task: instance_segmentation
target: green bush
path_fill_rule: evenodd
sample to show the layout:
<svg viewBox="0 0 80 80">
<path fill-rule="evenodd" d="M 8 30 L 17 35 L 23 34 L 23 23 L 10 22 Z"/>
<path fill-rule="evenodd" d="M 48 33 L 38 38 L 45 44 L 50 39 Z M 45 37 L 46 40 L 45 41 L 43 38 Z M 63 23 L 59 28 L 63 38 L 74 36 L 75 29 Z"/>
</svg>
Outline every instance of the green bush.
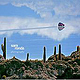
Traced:
<svg viewBox="0 0 80 80">
<path fill-rule="evenodd" d="M 23 79 L 37 79 L 34 77 L 32 77 L 28 75 L 27 74 L 24 78 L 23 76 Z"/>
<path fill-rule="evenodd" d="M 5 65 L 0 65 L 0 80 L 2 76 L 6 74 L 6 70 Z"/>
<path fill-rule="evenodd" d="M 43 68 L 43 64 L 39 61 L 37 62 L 35 62 L 37 68 L 39 67 L 37 66 L 41 66 L 41 68 Z"/>
<path fill-rule="evenodd" d="M 72 78 L 75 79 L 80 79 L 80 74 L 76 74 L 72 75 Z"/>
<path fill-rule="evenodd" d="M 25 66 L 25 64 L 19 61 L 13 61 L 15 60 L 11 61 L 5 63 L 6 69 L 6 76 L 10 76 L 14 74 L 17 74 L 17 70 L 24 66 Z M 10 73 L 11 73 L 11 74 L 10 75 Z"/>
<path fill-rule="evenodd" d="M 44 67 L 49 68 L 49 65 L 48 64 Z"/>
<path fill-rule="evenodd" d="M 74 71 L 77 72 L 78 70 L 78 68 L 74 68 Z"/>
<path fill-rule="evenodd" d="M 25 64 L 27 66 L 31 66 L 31 62 L 30 61 L 26 61 Z"/>
<path fill-rule="evenodd" d="M 80 59 L 77 59 L 73 62 L 77 62 L 78 65 L 80 65 Z"/>
<path fill-rule="evenodd" d="M 60 76 L 58 74 L 57 79 L 72 79 L 73 77 L 72 76 L 73 72 L 71 68 L 69 67 L 67 68 L 66 68 L 64 72 L 66 72 Z"/>
</svg>

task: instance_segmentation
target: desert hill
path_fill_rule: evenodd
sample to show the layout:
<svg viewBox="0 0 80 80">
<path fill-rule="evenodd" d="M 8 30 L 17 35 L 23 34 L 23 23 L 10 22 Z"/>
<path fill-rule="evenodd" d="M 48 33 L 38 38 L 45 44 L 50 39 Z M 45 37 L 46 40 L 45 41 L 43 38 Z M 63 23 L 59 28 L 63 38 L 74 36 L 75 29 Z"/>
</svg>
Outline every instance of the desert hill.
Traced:
<svg viewBox="0 0 80 80">
<path fill-rule="evenodd" d="M 67 58 L 63 55 L 62 55 L 64 60 L 60 60 L 54 61 L 53 58 L 54 55 L 52 55 L 46 62 L 45 64 L 43 61 L 35 60 L 22 61 L 14 57 L 13 58 L 8 60 L 4 60 L 0 62 L 0 78 L 11 79 L 56 79 L 65 78 L 63 79 L 68 78 L 66 79 L 72 78 L 70 79 L 75 78 L 80 78 L 80 61 L 79 59 L 71 60 L 67 60 L 66 62 L 65 58 Z M 72 53 L 70 57 L 72 57 L 73 53 Z M 75 51 L 74 54 L 76 54 Z"/>
</svg>

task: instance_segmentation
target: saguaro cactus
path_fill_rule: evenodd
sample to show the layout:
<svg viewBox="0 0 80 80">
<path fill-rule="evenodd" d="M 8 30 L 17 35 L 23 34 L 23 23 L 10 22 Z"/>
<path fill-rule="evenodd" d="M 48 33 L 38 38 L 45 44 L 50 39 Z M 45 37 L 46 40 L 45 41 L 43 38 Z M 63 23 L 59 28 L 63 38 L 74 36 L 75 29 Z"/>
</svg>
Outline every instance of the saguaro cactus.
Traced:
<svg viewBox="0 0 80 80">
<path fill-rule="evenodd" d="M 27 62 L 29 59 L 29 53 L 27 53 Z"/>
<path fill-rule="evenodd" d="M 46 47 L 44 45 L 44 48 L 43 59 L 44 64 L 46 61 Z"/>
<path fill-rule="evenodd" d="M 56 50 L 56 46 L 54 46 L 54 60 L 57 60 Z"/>
<path fill-rule="evenodd" d="M 4 39 L 4 44 L 1 44 L 1 48 L 3 52 L 3 56 L 5 60 L 6 58 L 6 36 Z"/>
<path fill-rule="evenodd" d="M 79 50 L 79 46 L 77 46 L 77 53 Z"/>
<path fill-rule="evenodd" d="M 6 60 L 6 36 L 4 39 L 4 52 L 3 56 Z"/>
<path fill-rule="evenodd" d="M 59 60 L 61 60 L 61 45 L 59 43 Z"/>
</svg>

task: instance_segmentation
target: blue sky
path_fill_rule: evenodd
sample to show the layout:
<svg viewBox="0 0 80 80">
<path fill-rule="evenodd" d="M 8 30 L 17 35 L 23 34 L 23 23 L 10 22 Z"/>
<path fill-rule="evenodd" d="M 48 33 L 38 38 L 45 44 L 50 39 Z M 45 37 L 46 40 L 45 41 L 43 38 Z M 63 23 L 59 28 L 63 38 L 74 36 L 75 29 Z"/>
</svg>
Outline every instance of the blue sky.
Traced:
<svg viewBox="0 0 80 80">
<path fill-rule="evenodd" d="M 57 54 L 58 52 L 58 44 L 61 44 L 62 46 L 62 53 L 66 55 L 70 55 L 71 53 L 72 52 L 76 50 L 76 46 L 79 45 L 80 45 L 80 8 L 80 1 L 78 0 L 72 1 L 74 0 L 68 0 L 70 1 L 64 0 L 29 0 L 0 0 L 0 30 L 17 29 L 32 28 L 45 27 L 49 26 L 47 27 L 53 26 L 53 28 L 43 29 L 32 30 L 18 31 L 8 31 L 0 32 L 0 44 L 4 43 L 3 42 L 3 39 L 6 35 L 7 39 L 7 57 L 8 59 L 13 57 L 14 56 L 22 60 L 26 60 L 26 53 L 30 53 L 30 59 L 42 59 L 43 51 L 43 47 L 46 46 L 47 50 L 47 58 L 53 54 L 53 47 L 56 46 L 57 48 Z M 61 31 L 58 30 L 57 25 L 59 22 L 63 22 L 65 24 L 65 28 Z M 11 45 L 14 45 L 17 44 L 19 48 L 20 47 L 24 47 L 24 50 L 17 50 L 11 47 Z M 1 53 L 2 55 L 2 51 L 0 49 Z"/>
</svg>

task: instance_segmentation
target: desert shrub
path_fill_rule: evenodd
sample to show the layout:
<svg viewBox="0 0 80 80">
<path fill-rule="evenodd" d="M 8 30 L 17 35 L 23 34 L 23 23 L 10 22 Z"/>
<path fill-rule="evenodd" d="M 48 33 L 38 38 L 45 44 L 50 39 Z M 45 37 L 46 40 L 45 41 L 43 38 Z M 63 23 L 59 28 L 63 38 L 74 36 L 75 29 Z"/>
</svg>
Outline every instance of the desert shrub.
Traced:
<svg viewBox="0 0 80 80">
<path fill-rule="evenodd" d="M 77 59 L 73 62 L 77 62 L 78 65 L 80 65 L 80 59 Z"/>
<path fill-rule="evenodd" d="M 5 65 L 0 65 L 0 78 L 4 75 L 6 74 L 6 70 Z"/>
<path fill-rule="evenodd" d="M 14 74 L 17 74 L 17 70 L 24 66 L 25 66 L 25 64 L 21 62 L 17 61 L 9 61 L 11 62 L 6 62 L 5 67 L 6 65 L 6 76 L 10 76 Z"/>
<path fill-rule="evenodd" d="M 39 61 L 34 62 L 26 61 L 26 63 L 25 64 L 31 68 L 36 70 L 37 68 L 38 70 L 38 66 L 39 67 L 43 68 L 43 64 Z"/>
<path fill-rule="evenodd" d="M 62 60 L 68 61 L 71 60 L 70 58 L 66 58 Z"/>
<path fill-rule="evenodd" d="M 80 79 L 80 74 L 76 74 L 72 75 L 72 78 L 75 79 Z"/>
<path fill-rule="evenodd" d="M 25 65 L 20 62 L 16 61 L 10 61 L 12 62 L 7 62 L 6 64 L 6 68 L 9 69 L 10 68 L 14 68 L 18 69 L 23 66 Z"/>
<path fill-rule="evenodd" d="M 30 61 L 26 61 L 25 64 L 27 66 L 31 66 L 31 62 Z"/>
<path fill-rule="evenodd" d="M 49 65 L 48 64 L 44 67 L 49 68 Z"/>
<path fill-rule="evenodd" d="M 74 72 L 77 72 L 78 70 L 78 68 L 74 68 Z"/>
<path fill-rule="evenodd" d="M 43 68 L 43 64 L 39 61 L 37 62 L 35 62 L 37 68 L 39 67 L 37 66 L 41 66 L 41 68 Z"/>
<path fill-rule="evenodd" d="M 34 79 L 36 78 L 28 75 L 27 74 L 24 78 L 23 76 L 23 79 Z"/>
<path fill-rule="evenodd" d="M 72 76 L 73 72 L 71 68 L 70 67 L 66 68 L 64 72 L 66 73 L 64 73 L 60 76 L 59 74 L 57 77 L 59 79 L 72 79 L 73 77 Z"/>
</svg>

